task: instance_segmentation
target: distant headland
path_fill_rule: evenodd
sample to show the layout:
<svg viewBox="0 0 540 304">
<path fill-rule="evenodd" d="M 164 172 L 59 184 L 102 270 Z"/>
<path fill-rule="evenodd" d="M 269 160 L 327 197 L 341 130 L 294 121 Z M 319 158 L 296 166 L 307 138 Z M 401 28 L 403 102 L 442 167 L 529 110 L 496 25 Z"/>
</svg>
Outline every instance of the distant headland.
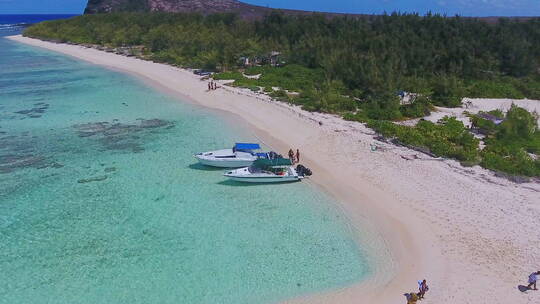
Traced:
<svg viewBox="0 0 540 304">
<path fill-rule="evenodd" d="M 86 8 L 84 12 L 86 14 L 119 12 L 166 12 L 187 13 L 191 12 L 204 14 L 225 13 L 234 13 L 246 19 L 258 19 L 277 9 L 248 4 L 237 0 L 89 0 Z M 280 12 L 290 15 L 307 15 L 315 13 L 308 11 L 279 9 Z M 345 15 L 356 16 L 367 16 L 369 15 L 330 13 L 320 13 L 329 16 L 341 16 Z"/>
<path fill-rule="evenodd" d="M 234 13 L 245 19 L 259 19 L 267 15 L 271 12 L 277 10 L 286 15 L 302 15 L 321 14 L 327 17 L 348 16 L 358 18 L 367 18 L 374 15 L 368 14 L 354 14 L 306 11 L 302 10 L 279 9 L 248 4 L 237 0 L 89 0 L 84 12 L 86 14 L 106 13 L 117 12 L 155 12 L 200 13 L 204 15 L 218 13 Z M 492 17 L 463 17 L 479 19 L 491 23 L 495 23 L 502 18 L 523 21 L 529 20 L 533 17 L 502 17 L 494 16 Z"/>
</svg>

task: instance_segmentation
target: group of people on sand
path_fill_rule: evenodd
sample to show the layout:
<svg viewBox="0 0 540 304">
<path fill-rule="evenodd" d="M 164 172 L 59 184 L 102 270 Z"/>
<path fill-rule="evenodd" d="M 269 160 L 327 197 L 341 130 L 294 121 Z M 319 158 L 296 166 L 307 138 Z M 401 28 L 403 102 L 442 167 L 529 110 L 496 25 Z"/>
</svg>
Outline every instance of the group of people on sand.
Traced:
<svg viewBox="0 0 540 304">
<path fill-rule="evenodd" d="M 217 90 L 218 86 L 217 87 L 217 83 L 212 80 L 212 82 L 211 80 L 208 84 L 208 91 L 215 90 Z"/>
<path fill-rule="evenodd" d="M 418 300 L 422 300 L 429 289 L 428 284 L 427 286 L 427 281 L 425 279 L 421 281 L 418 281 L 419 288 L 419 292 L 418 293 L 412 292 L 408 294 L 406 294 L 407 296 L 407 304 L 416 304 Z M 540 271 L 536 271 L 538 272 L 534 272 L 529 275 L 528 280 L 527 290 L 538 290 L 537 287 L 537 282 L 540 276 Z"/>
<path fill-rule="evenodd" d="M 407 304 L 413 304 L 417 303 L 418 300 L 422 300 L 429 289 L 429 285 L 428 287 L 427 282 L 425 279 L 423 280 L 418 281 L 419 288 L 419 292 L 418 293 L 412 292 L 408 294 L 407 295 Z"/>
<path fill-rule="evenodd" d="M 289 158 L 293 164 L 301 162 L 300 161 L 300 154 L 299 149 L 296 149 L 296 155 L 295 152 L 292 150 L 294 149 L 290 149 L 288 153 Z"/>
</svg>

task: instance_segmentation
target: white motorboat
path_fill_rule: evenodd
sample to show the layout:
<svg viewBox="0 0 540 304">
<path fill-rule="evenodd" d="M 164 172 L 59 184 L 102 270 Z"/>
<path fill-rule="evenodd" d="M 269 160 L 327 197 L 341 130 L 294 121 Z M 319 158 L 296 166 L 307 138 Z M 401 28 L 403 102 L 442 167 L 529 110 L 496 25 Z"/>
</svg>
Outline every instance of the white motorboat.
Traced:
<svg viewBox="0 0 540 304">
<path fill-rule="evenodd" d="M 236 143 L 233 148 L 214 151 L 205 152 L 197 154 L 195 156 L 201 164 L 209 166 L 227 168 L 233 168 L 246 167 L 252 165 L 254 161 L 261 157 L 266 157 L 267 153 L 256 153 L 255 151 L 262 149 L 259 144 L 249 143 Z"/>
<path fill-rule="evenodd" d="M 311 175 L 311 171 L 303 166 L 299 165 L 296 170 L 289 159 L 279 158 L 274 159 L 258 159 L 249 167 L 242 168 L 226 172 L 224 176 L 236 181 L 250 183 L 269 183 L 292 182 L 299 181 L 305 177 Z"/>
</svg>

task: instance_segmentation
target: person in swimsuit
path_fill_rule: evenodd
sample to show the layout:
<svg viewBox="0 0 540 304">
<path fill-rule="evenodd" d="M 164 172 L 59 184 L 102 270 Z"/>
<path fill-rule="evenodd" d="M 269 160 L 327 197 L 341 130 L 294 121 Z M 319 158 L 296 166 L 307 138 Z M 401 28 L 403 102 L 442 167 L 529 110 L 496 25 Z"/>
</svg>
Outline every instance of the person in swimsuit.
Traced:
<svg viewBox="0 0 540 304">
<path fill-rule="evenodd" d="M 419 299 L 423 299 L 425 294 L 429 289 L 429 288 L 425 279 L 422 281 L 418 281 L 419 287 L 419 291 L 418 295 Z"/>
<path fill-rule="evenodd" d="M 288 153 L 289 158 L 293 164 L 295 161 L 294 151 L 291 148 Z"/>
<path fill-rule="evenodd" d="M 538 271 L 533 273 L 529 275 L 528 283 L 529 283 L 527 287 L 528 289 L 537 290 L 537 279 L 539 275 L 540 277 L 540 271 Z M 532 287 L 534 288 L 531 288 Z"/>
</svg>

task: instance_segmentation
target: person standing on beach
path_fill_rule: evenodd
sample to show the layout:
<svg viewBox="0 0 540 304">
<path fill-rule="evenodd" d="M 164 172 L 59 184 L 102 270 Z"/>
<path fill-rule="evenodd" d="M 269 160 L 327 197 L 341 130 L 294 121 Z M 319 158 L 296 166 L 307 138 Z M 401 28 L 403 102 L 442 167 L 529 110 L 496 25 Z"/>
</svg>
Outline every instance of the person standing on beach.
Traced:
<svg viewBox="0 0 540 304">
<path fill-rule="evenodd" d="M 539 275 L 540 277 L 540 271 L 538 271 L 533 273 L 529 275 L 528 283 L 529 283 L 527 287 L 528 289 L 537 290 L 537 280 Z M 535 288 L 530 288 L 533 287 Z"/>
<path fill-rule="evenodd" d="M 296 162 L 299 163 L 300 161 L 300 153 L 298 148 L 296 151 Z"/>
<path fill-rule="evenodd" d="M 429 289 L 428 284 L 427 286 L 427 282 L 425 279 L 422 281 L 418 281 L 419 286 L 419 290 L 418 297 L 419 299 L 423 299 L 425 294 Z"/>
<path fill-rule="evenodd" d="M 288 153 L 289 158 L 293 164 L 295 163 L 295 159 L 294 152 L 291 148 Z"/>
</svg>

